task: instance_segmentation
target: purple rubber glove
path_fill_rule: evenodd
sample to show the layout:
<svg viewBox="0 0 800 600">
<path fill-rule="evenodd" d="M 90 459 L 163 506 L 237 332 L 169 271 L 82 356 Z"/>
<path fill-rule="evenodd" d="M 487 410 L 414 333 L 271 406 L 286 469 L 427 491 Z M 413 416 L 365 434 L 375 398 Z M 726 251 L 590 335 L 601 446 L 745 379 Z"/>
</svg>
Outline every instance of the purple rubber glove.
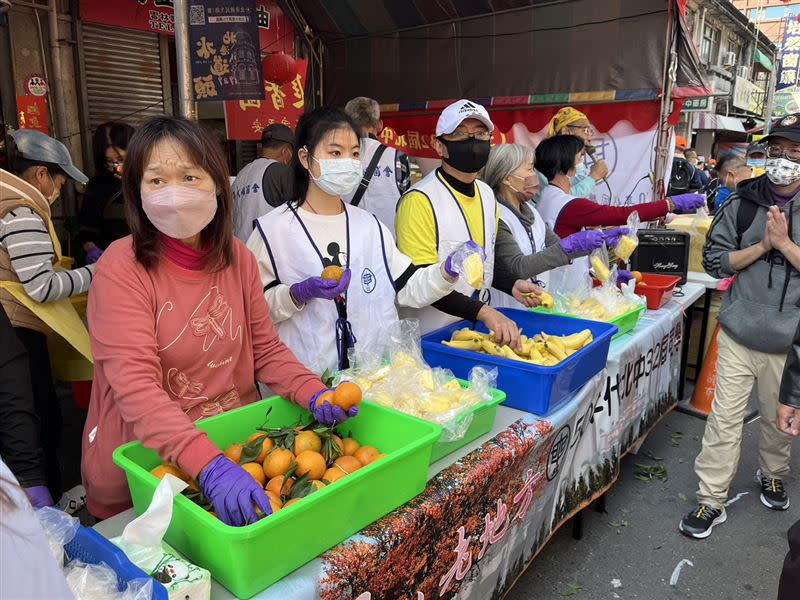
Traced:
<svg viewBox="0 0 800 600">
<path fill-rule="evenodd" d="M 631 281 L 634 277 L 630 271 L 622 269 L 619 269 L 617 273 L 617 282 L 621 284 L 626 284 Z"/>
<path fill-rule="evenodd" d="M 105 251 L 100 248 L 95 246 L 86 252 L 86 264 L 93 264 L 97 262 Z"/>
<path fill-rule="evenodd" d="M 628 234 L 630 230 L 628 227 L 617 227 L 604 230 L 601 230 L 602 235 L 605 242 L 608 247 L 614 247 L 618 244 L 621 237 Z"/>
<path fill-rule="evenodd" d="M 472 239 L 458 246 L 453 252 L 448 255 L 445 261 L 444 267 L 445 271 L 450 277 L 457 278 L 461 273 L 464 260 L 471 254 L 477 253 L 481 256 L 481 260 L 484 261 L 486 257 L 485 250 Z"/>
<path fill-rule="evenodd" d="M 312 277 L 292 285 L 290 289 L 291 294 L 296 301 L 302 304 L 306 304 L 310 300 L 316 298 L 332 300 L 346 291 L 349 285 L 351 277 L 351 271 L 347 268 L 343 273 L 341 280 L 338 284 L 335 280 L 318 277 Z"/>
<path fill-rule="evenodd" d="M 335 405 L 330 404 L 327 400 L 318 404 L 319 397 L 324 394 L 331 391 L 326 389 L 319 392 L 314 395 L 309 402 L 308 406 L 308 410 L 313 413 L 316 419 L 320 424 L 327 425 L 334 425 L 343 422 L 351 417 L 355 417 L 359 413 L 359 408 L 354 406 L 346 412 L 340 407 Z"/>
<path fill-rule="evenodd" d="M 597 230 L 588 230 L 578 232 L 560 240 L 559 242 L 564 253 L 568 255 L 583 255 L 591 253 L 594 250 L 603 246 L 604 240 L 602 232 Z"/>
<path fill-rule="evenodd" d="M 675 206 L 676 211 L 683 213 L 692 213 L 697 209 L 706 206 L 706 199 L 703 194 L 695 193 L 688 193 L 670 197 L 670 198 Z"/>
<path fill-rule="evenodd" d="M 205 495 L 211 502 L 219 518 L 228 525 L 241 526 L 258 521 L 254 503 L 266 515 L 270 515 L 272 511 L 269 500 L 264 490 L 252 476 L 225 456 L 221 455 L 211 461 L 200 474 L 199 483 Z"/>
<path fill-rule="evenodd" d="M 24 488 L 31 503 L 35 509 L 38 509 L 47 506 L 53 506 L 54 502 L 47 487 L 43 485 Z"/>
</svg>

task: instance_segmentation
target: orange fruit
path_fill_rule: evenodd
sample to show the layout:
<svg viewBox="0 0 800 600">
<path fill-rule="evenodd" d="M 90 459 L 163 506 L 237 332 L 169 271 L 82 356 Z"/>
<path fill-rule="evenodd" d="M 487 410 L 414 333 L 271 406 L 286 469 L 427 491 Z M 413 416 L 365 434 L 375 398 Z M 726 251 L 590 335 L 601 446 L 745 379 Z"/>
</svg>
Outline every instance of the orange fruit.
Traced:
<svg viewBox="0 0 800 600">
<path fill-rule="evenodd" d="M 342 441 L 342 455 L 353 456 L 360 446 L 359 442 L 352 438 L 344 438 Z"/>
<path fill-rule="evenodd" d="M 291 494 L 290 493 L 295 481 L 292 477 L 285 481 L 285 475 L 279 475 L 269 480 L 265 488 L 267 492 L 271 492 L 278 495 L 278 496 Z"/>
<path fill-rule="evenodd" d="M 327 467 L 324 459 L 320 453 L 310 450 L 306 450 L 297 455 L 296 460 L 297 465 L 296 474 L 299 477 L 309 473 L 309 479 L 320 479 L 326 470 Z"/>
<path fill-rule="evenodd" d="M 284 475 L 292 465 L 294 461 L 294 455 L 290 450 L 282 448 L 275 448 L 266 455 L 262 467 L 266 478 L 271 479 L 280 475 Z"/>
<path fill-rule="evenodd" d="M 303 452 L 308 450 L 319 453 L 322 447 L 322 442 L 319 436 L 314 431 L 302 431 L 295 436 L 294 447 L 294 454 L 297 456 Z"/>
<path fill-rule="evenodd" d="M 256 432 L 249 437 L 247 441 L 247 445 L 254 441 L 258 438 L 264 436 L 262 444 L 262 450 L 258 457 L 254 461 L 260 464 L 264 462 L 263 461 L 266 455 L 274 446 L 274 442 L 271 438 L 267 437 L 265 433 L 261 432 Z"/>
<path fill-rule="evenodd" d="M 273 514 L 274 513 L 280 510 L 284 506 L 279 496 L 271 491 L 267 491 L 266 494 L 269 499 Z"/>
<path fill-rule="evenodd" d="M 247 472 L 263 487 L 266 481 L 266 477 L 263 469 L 261 465 L 255 462 L 252 462 L 241 465 L 242 468 Z"/>
<path fill-rule="evenodd" d="M 321 480 L 326 481 L 330 484 L 346 476 L 347 474 L 343 469 L 337 466 L 335 466 L 326 470 Z"/>
<path fill-rule="evenodd" d="M 321 278 L 326 279 L 332 279 L 340 282 L 343 275 L 344 271 L 340 266 L 331 265 L 324 268 L 321 274 Z"/>
<path fill-rule="evenodd" d="M 631 274 L 636 281 L 637 283 L 641 283 L 643 278 L 643 276 L 641 272 L 637 271 L 631 271 Z"/>
<path fill-rule="evenodd" d="M 299 502 L 302 498 L 295 498 L 287 501 L 283 506 L 283 508 L 285 508 L 295 503 Z"/>
<path fill-rule="evenodd" d="M 329 391 L 320 395 L 316 403 L 317 406 L 321 406 L 324 402 L 328 402 L 329 404 L 334 405 L 334 391 Z"/>
<path fill-rule="evenodd" d="M 234 463 L 239 464 L 244 445 L 240 443 L 234 443 L 229 446 L 225 449 L 224 454 L 229 459 Z"/>
<path fill-rule="evenodd" d="M 362 393 L 361 389 L 357 384 L 350 382 L 345 382 L 338 385 L 333 394 L 333 403 L 346 411 L 355 406 L 359 406 L 362 399 Z"/>
<path fill-rule="evenodd" d="M 338 468 L 346 474 L 350 474 L 359 469 L 364 465 L 357 459 L 353 456 L 343 456 L 334 461 L 334 468 Z"/>
<path fill-rule="evenodd" d="M 371 446 L 362 446 L 355 452 L 354 457 L 363 465 L 367 465 L 373 461 L 380 453 L 377 449 Z"/>
<path fill-rule="evenodd" d="M 324 488 L 326 484 L 323 481 L 319 480 L 310 480 L 309 483 L 310 484 L 315 488 L 315 491 L 318 491 Z"/>
<path fill-rule="evenodd" d="M 166 474 L 170 474 L 190 484 L 191 488 L 191 477 L 185 472 L 175 465 L 167 462 L 154 468 L 150 472 L 159 479 L 163 479 Z"/>
</svg>

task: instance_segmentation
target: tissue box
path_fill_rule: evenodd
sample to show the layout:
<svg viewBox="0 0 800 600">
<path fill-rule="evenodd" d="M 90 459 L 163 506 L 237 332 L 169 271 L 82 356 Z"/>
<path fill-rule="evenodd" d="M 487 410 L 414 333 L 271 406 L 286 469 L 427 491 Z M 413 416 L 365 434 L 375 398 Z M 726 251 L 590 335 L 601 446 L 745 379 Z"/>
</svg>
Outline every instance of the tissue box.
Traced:
<svg viewBox="0 0 800 600">
<path fill-rule="evenodd" d="M 689 271 L 699 272 L 701 273 L 705 272 L 702 263 L 702 254 L 707 234 L 713 219 L 712 217 L 699 217 L 695 215 L 678 215 L 671 222 L 667 224 L 667 229 L 689 233 L 690 237 Z"/>
</svg>

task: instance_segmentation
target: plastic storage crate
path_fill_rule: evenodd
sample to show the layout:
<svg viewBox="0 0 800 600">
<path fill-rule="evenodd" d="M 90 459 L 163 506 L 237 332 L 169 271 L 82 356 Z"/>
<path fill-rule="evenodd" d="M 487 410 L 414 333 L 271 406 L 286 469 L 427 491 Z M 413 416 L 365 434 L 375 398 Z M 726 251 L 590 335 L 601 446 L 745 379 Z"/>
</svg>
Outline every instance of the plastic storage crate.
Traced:
<svg viewBox="0 0 800 600">
<path fill-rule="evenodd" d="M 457 377 L 467 378 L 471 369 L 476 365 L 498 368 L 497 387 L 506 393 L 505 405 L 545 416 L 606 366 L 611 338 L 618 329 L 615 325 L 606 323 L 524 310 L 508 309 L 498 309 L 515 322 L 525 335 L 531 336 L 543 332 L 554 335 L 569 335 L 587 329 L 592 330 L 593 342 L 567 358 L 557 365 L 549 367 L 526 363 L 445 346 L 441 342 L 450 339 L 454 330 L 472 326 L 465 320 L 424 335 L 422 339 L 423 356 L 429 365 L 450 369 Z M 476 329 L 486 332 L 486 328 L 480 323 Z"/>
<path fill-rule="evenodd" d="M 209 570 L 213 577 L 239 598 L 249 598 L 422 492 L 426 485 L 432 447 L 442 430 L 434 424 L 364 401 L 358 416 L 342 425 L 340 430 L 351 433 L 361 444 L 374 446 L 387 456 L 316 492 L 300 501 L 254 524 L 239 528 L 226 525 L 182 495 L 175 498 L 173 518 L 164 540 L 193 562 Z M 197 427 L 207 432 L 211 441 L 221 448 L 246 439 L 264 422 L 267 410 L 271 407 L 268 424 L 273 427 L 290 426 L 310 413 L 296 405 L 277 396 L 197 422 Z M 114 460 L 126 473 L 135 509 L 139 515 L 146 509 L 159 482 L 149 471 L 162 462 L 155 452 L 134 441 L 115 450 Z M 275 559 L 275 549 L 281 549 L 279 560 Z"/>
<path fill-rule="evenodd" d="M 123 551 L 95 530 L 79 526 L 72 541 L 65 545 L 64 549 L 68 560 L 79 560 L 88 564 L 94 564 L 105 563 L 117 574 L 117 587 L 120 592 L 127 589 L 129 582 L 136 579 L 151 579 L 151 577 L 130 561 Z M 168 600 L 168 595 L 166 588 L 160 583 L 153 579 L 152 600 Z"/>
<path fill-rule="evenodd" d="M 636 294 L 645 298 L 647 302 L 647 310 L 657 310 L 669 301 L 673 296 L 674 289 L 680 281 L 682 277 L 671 275 L 666 275 L 646 273 L 642 273 L 642 282 L 638 283 L 634 290 Z"/>
<path fill-rule="evenodd" d="M 616 326 L 617 330 L 612 339 L 615 339 L 632 331 L 636 326 L 641 315 L 647 307 L 644 304 L 612 319 L 608 323 Z M 546 308 L 537 307 L 530 310 L 537 313 L 553 315 L 588 321 L 589 322 L 606 322 L 604 321 L 592 321 L 588 320 L 584 317 L 567 313 L 558 313 Z"/>
</svg>

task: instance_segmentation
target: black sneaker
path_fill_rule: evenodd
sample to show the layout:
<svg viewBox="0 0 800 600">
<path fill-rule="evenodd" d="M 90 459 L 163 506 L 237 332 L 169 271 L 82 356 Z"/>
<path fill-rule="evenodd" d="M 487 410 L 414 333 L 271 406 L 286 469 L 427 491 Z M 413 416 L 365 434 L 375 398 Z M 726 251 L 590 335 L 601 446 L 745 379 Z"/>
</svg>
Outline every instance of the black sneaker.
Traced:
<svg viewBox="0 0 800 600">
<path fill-rule="evenodd" d="M 682 533 L 690 537 L 701 539 L 708 537 L 711 533 L 714 526 L 725 522 L 727 518 L 726 513 L 724 509 L 716 509 L 704 504 L 699 504 L 697 508 L 688 513 L 680 522 L 679 529 Z"/>
<path fill-rule="evenodd" d="M 789 499 L 785 491 L 783 481 L 779 479 L 765 476 L 759 468 L 756 474 L 756 480 L 760 485 L 761 491 L 760 498 L 762 503 L 769 509 L 782 511 L 788 509 L 790 505 Z"/>
</svg>

